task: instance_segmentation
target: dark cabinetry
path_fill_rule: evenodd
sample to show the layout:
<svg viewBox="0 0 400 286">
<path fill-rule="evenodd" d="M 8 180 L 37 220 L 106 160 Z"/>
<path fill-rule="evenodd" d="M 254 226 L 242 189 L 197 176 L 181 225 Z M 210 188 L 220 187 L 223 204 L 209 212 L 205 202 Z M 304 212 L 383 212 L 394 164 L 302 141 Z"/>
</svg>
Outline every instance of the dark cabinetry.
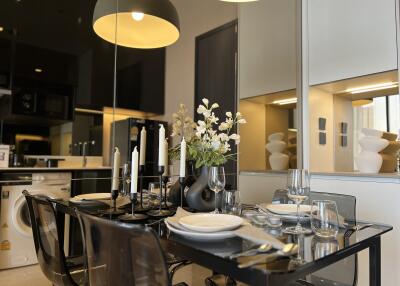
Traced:
<svg viewBox="0 0 400 286">
<path fill-rule="evenodd" d="M 68 96 L 73 99 L 74 107 L 100 110 L 105 106 L 113 107 L 114 73 L 114 63 L 115 47 L 97 36 L 94 32 L 92 26 L 92 17 L 96 0 L 61 0 L 55 1 L 49 0 L 27 1 L 4 0 L 0 2 L 0 88 L 9 88 L 16 90 L 22 88 L 39 88 L 51 86 L 60 86 L 68 87 Z M 163 113 L 164 105 L 164 77 L 165 49 L 141 50 L 118 47 L 117 75 L 117 107 L 133 109 L 157 113 Z"/>
</svg>

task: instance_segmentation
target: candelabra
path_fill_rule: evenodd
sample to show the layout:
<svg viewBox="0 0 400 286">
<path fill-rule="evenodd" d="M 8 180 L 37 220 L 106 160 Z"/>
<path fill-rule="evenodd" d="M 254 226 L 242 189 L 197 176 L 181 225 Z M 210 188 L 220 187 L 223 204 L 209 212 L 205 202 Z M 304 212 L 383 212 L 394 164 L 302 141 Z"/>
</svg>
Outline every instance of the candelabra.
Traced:
<svg viewBox="0 0 400 286">
<path fill-rule="evenodd" d="M 168 209 L 163 209 L 163 182 L 164 176 L 163 176 L 165 169 L 165 167 L 163 166 L 159 166 L 158 169 L 159 178 L 160 188 L 160 196 L 159 194 L 160 200 L 159 209 L 157 210 L 152 210 L 147 213 L 149 216 L 156 217 L 164 217 L 169 216 L 173 214 L 173 211 L 171 211 Z M 165 185 L 165 200 L 164 204 L 166 208 L 167 207 L 166 198 L 167 197 L 166 193 L 167 191 Z"/>
</svg>

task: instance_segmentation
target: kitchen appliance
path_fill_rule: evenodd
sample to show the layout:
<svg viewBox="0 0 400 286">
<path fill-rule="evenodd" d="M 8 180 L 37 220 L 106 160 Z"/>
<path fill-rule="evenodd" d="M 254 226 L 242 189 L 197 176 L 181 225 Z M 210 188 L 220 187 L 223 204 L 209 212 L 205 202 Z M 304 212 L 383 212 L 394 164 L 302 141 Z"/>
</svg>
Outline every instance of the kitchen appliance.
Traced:
<svg viewBox="0 0 400 286">
<path fill-rule="evenodd" d="M 140 134 L 142 127 L 146 128 L 147 135 L 146 156 L 145 176 L 156 176 L 158 173 L 158 145 L 159 125 L 162 124 L 167 131 L 168 126 L 167 122 L 162 121 L 138 119 L 134 118 L 128 118 L 128 119 L 117 121 L 115 123 L 115 146 L 118 147 L 121 155 L 121 163 L 131 162 L 131 155 L 135 147 L 137 147 L 140 153 Z M 110 159 L 113 155 L 112 144 L 110 144 Z M 112 126 L 112 131 L 113 129 L 113 123 Z"/>
<path fill-rule="evenodd" d="M 56 199 L 69 199 L 71 187 L 71 173 L 35 173 L 31 174 L 21 173 L 4 173 L 0 175 L 0 182 L 6 182 L 2 184 L 1 191 L 0 236 L 0 270 L 28 265 L 37 263 L 37 259 L 36 254 L 27 204 L 22 192 L 26 190 L 33 195 L 44 195 Z M 70 217 L 66 216 L 65 220 L 64 239 L 64 251 L 68 254 L 69 244 L 69 235 Z"/>
</svg>

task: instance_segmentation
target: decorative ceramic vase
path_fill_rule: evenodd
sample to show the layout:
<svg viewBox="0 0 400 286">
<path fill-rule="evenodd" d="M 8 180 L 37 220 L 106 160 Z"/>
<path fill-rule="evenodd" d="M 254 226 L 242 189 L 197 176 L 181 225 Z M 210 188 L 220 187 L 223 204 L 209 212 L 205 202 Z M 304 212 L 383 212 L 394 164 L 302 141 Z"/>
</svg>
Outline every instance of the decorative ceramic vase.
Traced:
<svg viewBox="0 0 400 286">
<path fill-rule="evenodd" d="M 270 142 L 266 145 L 266 149 L 272 154 L 269 157 L 269 162 L 272 170 L 286 170 L 288 169 L 289 157 L 287 154 L 281 153 L 285 150 L 287 143 L 281 140 L 285 137 L 283 133 L 274 133 L 269 136 L 268 139 Z"/>
<path fill-rule="evenodd" d="M 211 211 L 215 209 L 215 193 L 208 188 L 208 178 L 209 168 L 204 166 L 198 169 L 194 168 L 196 162 L 188 161 L 186 165 L 187 167 L 186 177 L 184 181 L 185 195 L 185 200 L 184 205 L 196 210 L 204 212 Z M 170 191 L 170 201 L 175 205 L 180 205 L 180 185 L 178 180 L 171 188 Z"/>
<path fill-rule="evenodd" d="M 382 165 L 383 160 L 381 155 L 378 153 L 389 145 L 389 141 L 381 138 L 383 132 L 373 129 L 363 128 L 362 132 L 365 136 L 359 140 L 359 143 L 362 148 L 360 154 L 356 157 L 355 161 L 358 168 L 360 172 L 365 173 L 378 173 Z"/>
</svg>

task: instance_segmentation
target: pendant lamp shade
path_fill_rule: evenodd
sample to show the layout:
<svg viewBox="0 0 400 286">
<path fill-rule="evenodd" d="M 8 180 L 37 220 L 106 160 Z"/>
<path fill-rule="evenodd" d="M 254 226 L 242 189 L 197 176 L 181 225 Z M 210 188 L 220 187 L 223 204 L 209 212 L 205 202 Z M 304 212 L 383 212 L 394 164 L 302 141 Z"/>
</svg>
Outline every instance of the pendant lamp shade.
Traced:
<svg viewBox="0 0 400 286">
<path fill-rule="evenodd" d="M 172 44 L 178 40 L 180 33 L 179 17 L 175 7 L 169 0 L 98 0 L 95 7 L 93 18 L 93 28 L 96 34 L 106 41 L 125 47 L 147 49 L 166 47 Z M 118 13 L 116 13 L 116 1 L 118 1 Z M 115 28 L 117 15 L 118 28 Z M 114 34 L 117 30 L 117 35 Z"/>
</svg>

